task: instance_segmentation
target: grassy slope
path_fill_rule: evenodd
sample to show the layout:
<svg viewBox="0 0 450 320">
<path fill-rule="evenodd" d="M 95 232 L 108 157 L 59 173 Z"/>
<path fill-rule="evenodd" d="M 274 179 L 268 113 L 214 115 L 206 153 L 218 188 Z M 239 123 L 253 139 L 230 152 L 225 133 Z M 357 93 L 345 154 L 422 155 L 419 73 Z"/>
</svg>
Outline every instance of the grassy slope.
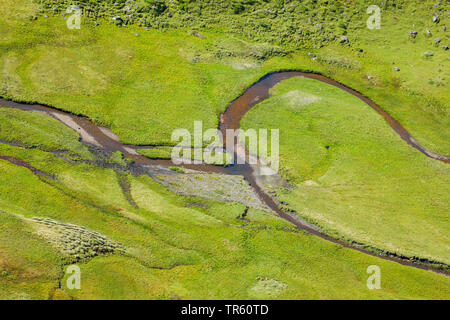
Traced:
<svg viewBox="0 0 450 320">
<path fill-rule="evenodd" d="M 79 137 L 77 133 L 67 127 L 55 119 L 49 117 L 45 117 L 37 113 L 25 113 L 18 110 L 4 108 L 0 108 L 0 140 L 10 143 L 24 146 L 28 148 L 39 148 L 46 151 L 53 152 L 66 152 L 69 156 L 79 154 L 88 159 L 92 159 L 92 156 L 85 145 L 78 141 Z M 60 132 L 56 137 L 54 131 Z M 67 141 L 71 141 L 70 145 Z"/>
<path fill-rule="evenodd" d="M 245 56 L 225 64 L 215 63 L 219 61 L 206 48 L 212 46 L 217 37 L 213 34 L 208 35 L 210 40 L 204 41 L 193 36 L 187 36 L 185 32 L 172 32 L 162 33 L 155 31 L 143 32 L 137 38 L 133 31 L 105 25 L 97 28 L 85 25 L 80 31 L 69 31 L 60 17 L 46 19 L 41 18 L 38 23 L 19 23 L 15 20 L 2 22 L 3 44 L 0 49 L 2 56 L 2 94 L 14 99 L 44 102 L 77 113 L 81 113 L 114 130 L 124 142 L 137 144 L 156 143 L 171 143 L 170 138 L 172 131 L 177 128 L 192 128 L 194 119 L 203 120 L 205 128 L 218 127 L 218 113 L 223 111 L 228 103 L 248 85 L 265 73 L 258 68 L 238 70 L 243 63 L 256 64 L 256 60 Z M 258 51 L 266 49 L 258 45 L 246 45 L 239 40 L 226 40 L 228 45 L 238 48 L 242 45 L 243 55 L 248 54 L 247 49 Z M 199 58 L 209 63 L 192 63 Z"/>
<path fill-rule="evenodd" d="M 404 267 L 354 252 L 292 230 L 286 223 L 260 212 L 249 212 L 250 226 L 234 218 L 244 210 L 241 205 L 228 205 L 172 195 L 149 179 L 128 177 L 132 184 L 132 195 L 142 208 L 137 210 L 128 205 L 118 186 L 115 172 L 83 164 L 69 164 L 46 152 L 1 145 L 0 154 L 18 157 L 57 177 L 56 182 L 43 183 L 26 170 L 0 160 L 1 219 L 15 222 L 2 224 L 1 235 L 7 245 L 0 248 L 2 264 L 2 298 L 46 298 L 57 283 L 61 263 L 55 251 L 27 231 L 19 229 L 21 223 L 15 215 L 48 217 L 85 226 L 124 244 L 129 249 L 127 256 L 100 257 L 82 265 L 84 284 L 81 292 L 56 292 L 55 297 L 176 298 L 433 298 L 449 299 L 448 278 L 431 273 Z M 399 79 L 411 79 L 391 72 L 392 64 L 383 54 L 406 57 L 410 51 L 395 52 L 388 47 L 377 52 L 368 33 L 366 55 L 356 56 L 354 49 L 329 43 L 320 52 L 326 57 L 336 55 L 333 59 L 320 62 L 311 61 L 304 51 L 263 61 L 247 54 L 271 52 L 272 45 L 260 45 L 224 35 L 213 28 L 205 32 L 206 41 L 187 35 L 187 29 L 166 32 L 122 29 L 103 24 L 98 29 L 86 24 L 80 31 L 68 31 L 61 17 L 28 21 L 38 10 L 27 1 L 6 1 L 0 5 L 0 10 L 5 19 L 0 20 L 1 94 L 12 98 L 30 101 L 35 100 L 89 116 L 97 122 L 110 127 L 127 143 L 168 143 L 172 128 L 193 126 L 191 121 L 201 119 L 209 126 L 217 126 L 218 115 L 237 94 L 263 74 L 281 68 L 317 70 L 328 74 L 368 93 L 403 122 L 421 118 L 421 123 L 412 121 L 409 127 L 418 139 L 434 150 L 444 153 L 449 150 L 446 126 L 445 84 L 438 87 L 423 78 L 413 78 L 408 85 L 414 93 L 398 90 Z M 11 117 L 2 128 L 5 137 L 28 146 L 36 146 L 47 151 L 70 150 L 85 158 L 75 138 L 63 130 L 63 136 L 49 139 L 48 132 L 57 123 L 35 116 Z M 382 291 L 368 291 L 365 285 L 367 265 L 378 264 L 382 270 Z M 258 277 L 280 280 L 289 286 L 275 296 L 258 286 Z M 26 136 L 18 129 L 22 118 L 33 124 L 43 121 L 42 132 L 35 126 L 25 126 Z M 438 52 L 435 58 L 426 61 L 426 69 L 436 68 L 444 61 Z M 29 245 L 27 250 L 18 250 L 22 240 L 30 238 L 40 246 Z M 409 74 L 424 61 L 419 60 L 409 65 L 399 66 Z M 430 40 L 419 39 L 415 51 L 428 49 Z M 386 25 L 387 31 L 402 27 L 399 33 L 409 32 L 409 25 Z M 378 82 L 375 86 L 361 80 L 369 71 Z M 3 119 L 9 119 L 15 112 L 2 110 Z M 366 66 L 348 70 L 347 63 Z M 30 282 L 26 267 L 37 277 Z M 15 269 L 20 278 L 7 276 Z M 220 56 L 224 51 L 233 53 L 231 57 Z M 422 108 L 411 108 L 417 100 Z M 372 67 L 366 67 L 370 61 L 377 61 Z M 47 271 L 38 274 L 33 268 Z M 437 97 L 437 103 L 427 91 Z"/>
<path fill-rule="evenodd" d="M 20 100 L 32 101 L 36 100 L 88 116 L 97 122 L 111 128 L 124 142 L 137 144 L 170 143 L 170 134 L 175 127 L 192 128 L 194 120 L 203 120 L 205 128 L 217 126 L 218 114 L 246 87 L 265 73 L 285 68 L 312 70 L 327 74 L 361 91 L 375 100 L 410 130 L 416 139 L 435 152 L 449 154 L 448 91 L 447 86 L 449 74 L 447 52 L 433 45 L 434 38 L 439 37 L 445 45 L 449 36 L 440 28 L 448 21 L 443 4 L 438 10 L 433 7 L 434 1 L 419 1 L 411 6 L 389 4 L 383 12 L 382 30 L 370 30 L 365 27 L 364 3 L 347 4 L 344 17 L 340 10 L 328 9 L 320 13 L 319 6 L 308 1 L 295 9 L 292 17 L 280 11 L 276 18 L 254 17 L 258 23 L 252 25 L 245 21 L 254 16 L 250 7 L 240 15 L 232 15 L 224 4 L 212 3 L 202 9 L 205 13 L 199 17 L 196 2 L 191 3 L 189 13 L 181 13 L 173 9 L 172 23 L 189 14 L 194 22 L 173 25 L 181 29 L 145 30 L 136 26 L 124 28 L 115 27 L 103 20 L 98 28 L 93 26 L 93 20 L 84 19 L 81 30 L 68 30 L 61 16 L 26 21 L 28 17 L 36 14 L 27 0 L 18 2 L 7 0 L 0 8 L 6 18 L 0 24 L 3 36 L 0 48 L 2 88 L 1 95 Z M 290 50 L 300 45 L 289 57 L 269 59 L 278 50 L 271 44 L 259 44 L 241 36 L 249 33 L 245 28 L 257 28 L 253 33 L 256 40 L 264 41 L 280 39 L 279 44 Z M 203 32 L 207 39 L 201 39 L 188 34 L 188 29 L 201 26 L 207 27 Z M 272 33 L 294 34 L 297 27 L 306 31 L 300 39 L 285 38 Z M 337 45 L 339 38 L 344 33 L 350 38 L 350 46 Z M 440 25 L 433 24 L 431 18 L 434 11 L 442 12 Z M 409 40 L 408 33 L 412 29 L 420 32 L 415 41 Z M 319 56 L 318 61 L 313 61 L 305 54 L 314 50 Z M 423 56 L 424 51 L 433 51 L 435 56 L 426 60 Z M 424 28 L 429 28 L 434 35 L 431 39 L 424 35 Z M 296 25 L 289 33 L 281 27 L 292 23 Z M 325 32 L 316 31 L 316 22 L 323 24 Z M 273 25 L 268 32 L 258 22 Z M 223 19 L 229 19 L 230 23 L 220 28 Z M 27 12 L 17 17 L 17 8 Z M 265 8 L 274 4 L 254 4 Z M 394 72 L 393 66 L 399 67 L 402 71 Z M 312 25 L 306 22 L 308 17 L 312 17 Z M 228 29 L 234 23 L 241 27 Z M 325 47 L 314 49 L 319 43 Z M 220 6 L 219 13 L 212 14 Z"/>
<path fill-rule="evenodd" d="M 306 217 L 324 227 L 329 232 L 381 248 L 411 256 L 415 255 L 449 263 L 448 238 L 449 187 L 450 177 L 448 165 L 428 158 L 402 141 L 376 112 L 356 98 L 336 88 L 313 80 L 294 78 L 281 83 L 273 89 L 273 96 L 253 109 L 242 121 L 243 128 L 280 128 L 281 171 L 297 186 L 293 191 L 281 194 L 281 199 L 292 205 L 302 217 Z"/>
<path fill-rule="evenodd" d="M 40 238 L 32 232 L 31 228 L 18 217 L 1 209 L 0 217 L 0 299 L 47 299 L 55 287 L 62 271 L 60 266 L 62 259 L 55 250 L 50 247 L 46 241 Z M 0 168 L 2 174 L 5 172 Z"/>
<path fill-rule="evenodd" d="M 147 177 L 127 177 L 131 184 L 132 196 L 141 209 L 135 209 L 126 202 L 112 171 L 84 164 L 69 164 L 47 152 L 0 145 L 0 154 L 21 158 L 40 170 L 53 174 L 57 180 L 40 181 L 30 171 L 0 160 L 1 220 L 0 235 L 3 239 L 0 251 L 2 274 L 2 298 L 48 298 L 52 292 L 53 298 L 284 298 L 357 298 L 380 299 L 395 298 L 406 299 L 413 298 L 446 299 L 450 297 L 448 277 L 388 262 L 331 244 L 320 239 L 298 231 L 286 222 L 266 213 L 250 210 L 246 222 L 235 218 L 244 211 L 243 205 L 218 203 L 194 198 L 181 197 L 170 193 Z M 82 226 L 101 233 L 125 246 L 127 254 L 95 258 L 87 263 L 79 263 L 82 270 L 82 290 L 68 290 L 62 278 L 62 290 L 55 291 L 63 262 L 50 246 L 20 225 L 20 217 L 45 217 Z M 366 289 L 366 267 L 374 264 L 380 266 L 382 273 L 382 289 L 373 291 Z M 36 268 L 39 264 L 39 271 L 30 281 L 26 267 Z M 18 250 L 25 240 L 35 242 L 27 246 L 27 250 Z M 270 279 L 276 286 L 266 285 L 258 279 Z M 19 283 L 14 279 L 26 279 Z"/>
</svg>

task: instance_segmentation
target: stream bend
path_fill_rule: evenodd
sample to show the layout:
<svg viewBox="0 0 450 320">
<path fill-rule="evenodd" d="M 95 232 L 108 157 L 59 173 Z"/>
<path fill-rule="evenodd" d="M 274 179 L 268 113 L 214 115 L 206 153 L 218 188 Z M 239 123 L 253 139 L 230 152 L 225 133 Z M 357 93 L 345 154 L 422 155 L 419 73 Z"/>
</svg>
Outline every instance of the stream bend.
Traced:
<svg viewBox="0 0 450 320">
<path fill-rule="evenodd" d="M 393 130 L 407 143 L 428 157 L 450 164 L 450 157 L 441 155 L 428 151 L 417 142 L 403 126 L 373 101 L 360 93 L 338 82 L 318 74 L 295 71 L 274 72 L 267 75 L 248 88 L 244 93 L 232 102 L 221 116 L 219 128 L 225 138 L 226 129 L 239 129 L 241 120 L 250 109 L 270 96 L 269 90 L 283 80 L 295 77 L 308 78 L 323 82 L 348 92 L 368 105 L 382 116 Z M 449 275 L 450 266 L 444 263 L 413 257 L 407 257 L 384 251 L 354 242 L 350 243 L 330 237 L 314 226 L 302 220 L 293 214 L 282 211 L 277 203 L 258 183 L 254 168 L 248 164 L 223 167 L 206 164 L 182 164 L 183 167 L 210 173 L 215 173 L 233 175 L 243 175 L 253 188 L 264 203 L 282 218 L 292 223 L 302 230 L 326 240 L 361 252 L 366 254 L 405 265 Z M 143 146 L 123 145 L 112 132 L 105 128 L 99 127 L 87 118 L 45 105 L 20 103 L 7 100 L 0 98 L 0 105 L 27 111 L 34 111 L 44 113 L 53 117 L 79 133 L 82 142 L 99 148 L 108 152 L 120 151 L 126 157 L 134 161 L 136 165 L 147 166 L 157 166 L 168 167 L 173 165 L 172 160 L 160 160 L 150 159 L 137 153 L 135 150 Z"/>
</svg>

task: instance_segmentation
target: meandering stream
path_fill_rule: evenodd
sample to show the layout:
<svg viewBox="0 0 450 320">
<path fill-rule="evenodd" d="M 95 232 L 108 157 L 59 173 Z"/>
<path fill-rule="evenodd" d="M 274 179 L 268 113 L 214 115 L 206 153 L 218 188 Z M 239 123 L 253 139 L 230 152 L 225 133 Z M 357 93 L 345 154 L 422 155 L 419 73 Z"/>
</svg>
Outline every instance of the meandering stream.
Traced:
<svg viewBox="0 0 450 320">
<path fill-rule="evenodd" d="M 405 128 L 374 102 L 360 93 L 326 77 L 316 74 L 293 71 L 271 73 L 261 79 L 246 90 L 242 95 L 232 102 L 221 117 L 219 129 L 226 138 L 226 129 L 239 129 L 241 120 L 250 109 L 270 96 L 269 90 L 282 80 L 297 77 L 302 77 L 317 80 L 339 88 L 358 98 L 368 105 L 381 115 L 398 135 L 410 145 L 428 157 L 450 164 L 450 158 L 445 156 L 436 154 L 427 150 L 418 144 Z M 367 247 L 353 242 L 352 244 L 332 238 L 322 232 L 316 227 L 307 223 L 294 215 L 280 210 L 278 204 L 270 195 L 263 191 L 255 165 L 244 164 L 225 167 L 206 164 L 182 164 L 183 167 L 210 173 L 216 173 L 232 175 L 243 175 L 254 189 L 264 204 L 270 208 L 282 218 L 292 223 L 302 230 L 326 240 L 367 254 L 413 267 L 430 270 L 448 275 L 448 271 L 435 269 L 438 265 L 448 269 L 450 267 L 443 263 L 435 262 L 424 259 L 399 256 L 394 253 L 384 252 L 375 248 L 366 249 Z M 107 129 L 97 126 L 89 119 L 47 106 L 36 104 L 26 104 L 0 99 L 1 105 L 22 110 L 40 112 L 52 116 L 79 133 L 82 142 L 99 148 L 105 151 L 112 152 L 121 151 L 125 157 L 133 160 L 137 165 L 170 167 L 174 165 L 171 160 L 153 160 L 139 154 L 135 151 L 140 146 L 123 145 L 115 135 Z"/>
</svg>

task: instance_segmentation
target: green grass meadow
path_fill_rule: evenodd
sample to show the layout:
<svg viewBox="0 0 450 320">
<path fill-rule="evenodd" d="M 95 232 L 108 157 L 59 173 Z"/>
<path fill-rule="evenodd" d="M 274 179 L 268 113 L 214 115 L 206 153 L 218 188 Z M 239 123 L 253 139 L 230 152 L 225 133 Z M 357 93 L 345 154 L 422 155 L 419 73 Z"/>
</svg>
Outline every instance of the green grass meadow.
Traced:
<svg viewBox="0 0 450 320">
<path fill-rule="evenodd" d="M 428 150 L 449 156 L 450 146 L 448 52 L 440 47 L 449 43 L 448 31 L 441 29 L 448 21 L 446 2 L 434 9 L 435 1 L 389 1 L 382 9 L 382 28 L 374 31 L 365 27 L 367 1 L 303 1 L 299 5 L 284 1 L 211 1 L 208 7 L 197 1 L 171 1 L 164 10 L 143 11 L 142 21 L 120 27 L 111 22 L 111 0 L 94 20 L 83 15 L 81 29 L 68 30 L 63 14 L 53 12 L 52 7 L 64 8 L 66 1 L 1 0 L 0 15 L 0 97 L 17 101 L 40 103 L 87 117 L 97 124 L 111 129 L 124 144 L 157 145 L 155 149 L 137 149 L 150 158 L 169 158 L 172 130 L 180 128 L 193 129 L 194 121 L 203 121 L 203 129 L 216 128 L 227 105 L 265 74 L 282 70 L 300 70 L 324 74 L 365 94 L 393 116 Z M 450 279 L 445 275 L 401 265 L 349 249 L 298 230 L 272 213 L 247 208 L 241 203 L 227 203 L 174 194 L 147 175 L 130 175 L 129 164 L 119 153 L 99 157 L 70 129 L 48 115 L 5 108 L 0 105 L 0 156 L 17 158 L 49 176 L 38 176 L 29 169 L 0 159 L 0 299 L 444 299 L 450 299 Z M 450 264 L 449 248 L 450 176 L 449 165 L 428 158 L 402 141 L 377 113 L 354 97 L 334 87 L 308 79 L 295 78 L 283 81 L 271 90 L 272 96 L 249 112 L 241 123 L 243 128 L 280 128 L 280 173 L 293 187 L 276 191 L 277 197 L 300 217 L 315 224 L 334 237 L 357 242 L 386 251 Z M 123 246 L 123 252 L 102 255 L 76 263 L 81 269 L 81 290 L 68 289 L 66 269 L 72 262 L 34 229 L 30 219 L 36 216 L 88 228 Z M 381 268 L 381 290 L 368 290 L 366 269 L 373 264 Z M 98 10 L 97 3 L 77 2 L 80 6 Z M 434 11 L 439 12 L 439 23 L 431 22 Z M 414 40 L 408 36 L 411 29 L 420 32 Z M 349 38 L 349 44 L 340 43 L 341 35 Z M 433 57 L 424 57 L 425 50 L 434 52 Z M 440 37 L 440 46 L 432 45 L 435 38 Z"/>
<path fill-rule="evenodd" d="M 57 180 L 42 182 L 28 170 L 1 160 L 1 229 L 2 244 L 0 255 L 2 263 L 1 298 L 56 299 L 220 299 L 228 298 L 245 299 L 362 299 L 443 299 L 449 296 L 448 277 L 382 260 L 333 244 L 299 231 L 289 224 L 271 214 L 250 210 L 245 221 L 236 218 L 244 211 L 243 205 L 222 203 L 173 195 L 147 177 L 129 177 L 133 197 L 140 209 L 132 208 L 125 200 L 111 170 L 85 165 L 69 165 L 40 151 L 27 152 L 16 147 L 1 147 L 1 154 L 22 158 L 38 169 L 53 173 Z M 68 263 L 49 244 L 31 232 L 22 218 L 45 217 L 86 227 L 122 244 L 126 249 L 124 254 L 97 257 L 87 262 L 79 262 L 82 274 L 81 290 L 67 289 L 65 269 Z M 382 290 L 369 290 L 366 286 L 366 268 L 371 265 L 379 265 L 382 271 Z M 31 242 L 23 251 L 23 241 Z M 60 280 L 63 288 L 54 290 Z"/>
<path fill-rule="evenodd" d="M 0 13 L 5 17 L 0 24 L 2 35 L 0 50 L 2 87 L 0 95 L 20 101 L 35 101 L 87 116 L 97 123 L 112 129 L 125 144 L 175 144 L 169 139 L 174 128 L 193 129 L 193 120 L 202 120 L 205 128 L 214 128 L 218 125 L 219 114 L 248 86 L 267 73 L 284 69 L 294 69 L 320 72 L 360 91 L 373 99 L 409 130 L 417 140 L 434 152 L 449 154 L 448 87 L 449 67 L 448 52 L 432 44 L 435 37 L 441 38 L 441 44 L 448 42 L 449 35 L 441 29 L 449 19 L 443 13 L 440 24 L 432 24 L 433 1 L 418 1 L 413 5 L 383 11 L 382 28 L 371 30 L 364 27 L 367 17 L 359 11 L 346 22 L 348 30 L 336 28 L 336 37 L 341 33 L 349 37 L 350 45 L 339 44 L 339 39 L 325 42 L 318 50 L 313 34 L 301 41 L 307 42 L 295 50 L 281 43 L 257 42 L 241 35 L 238 31 L 227 33 L 211 23 L 202 32 L 205 38 L 194 37 L 189 26 L 157 30 L 134 25 L 124 28 L 117 27 L 105 20 L 96 27 L 92 19 L 83 18 L 81 29 L 68 30 L 62 14 L 44 17 L 38 5 L 28 0 L 13 1 L 5 0 L 0 8 Z M 421 32 L 415 39 L 410 39 L 408 32 L 416 29 Z M 309 16 L 307 10 L 299 14 L 299 24 Z M 432 37 L 424 36 L 425 28 L 431 29 Z M 327 13 L 339 21 L 339 15 L 334 11 Z M 423 55 L 427 51 L 432 51 L 435 56 L 427 58 Z M 307 53 L 315 53 L 318 60 L 312 60 Z M 338 22 L 329 23 L 333 29 Z M 400 72 L 394 71 L 394 67 L 400 67 Z"/>
<path fill-rule="evenodd" d="M 281 174 L 295 186 L 293 190 L 279 192 L 280 199 L 288 203 L 302 217 L 315 223 L 336 236 L 354 240 L 379 248 L 409 256 L 419 256 L 448 263 L 450 259 L 448 248 L 449 181 L 450 177 L 448 165 L 428 158 L 402 140 L 377 113 L 358 99 L 332 86 L 309 79 L 292 78 L 281 83 L 274 88 L 272 97 L 258 105 L 245 116 L 241 124 L 245 128 L 278 128 L 280 132 L 280 156 Z"/>
</svg>

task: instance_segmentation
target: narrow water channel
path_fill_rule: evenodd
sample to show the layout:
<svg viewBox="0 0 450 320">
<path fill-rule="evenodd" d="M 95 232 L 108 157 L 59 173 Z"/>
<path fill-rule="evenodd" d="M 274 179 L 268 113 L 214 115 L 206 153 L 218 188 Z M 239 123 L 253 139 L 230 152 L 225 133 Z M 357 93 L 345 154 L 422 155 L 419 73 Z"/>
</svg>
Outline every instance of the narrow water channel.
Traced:
<svg viewBox="0 0 450 320">
<path fill-rule="evenodd" d="M 296 71 L 288 71 L 268 74 L 250 87 L 239 97 L 230 104 L 221 118 L 219 128 L 226 142 L 226 129 L 239 129 L 241 120 L 250 109 L 270 96 L 269 90 L 283 80 L 295 77 L 302 77 L 317 80 L 339 88 L 349 93 L 363 101 L 381 115 L 389 125 L 403 140 L 426 156 L 450 164 L 450 158 L 430 152 L 418 144 L 405 128 L 374 102 L 360 93 L 337 82 L 321 75 Z M 242 175 L 250 184 L 264 203 L 282 218 L 292 223 L 302 230 L 326 240 L 367 254 L 409 266 L 438 272 L 448 275 L 448 271 L 438 270 L 430 265 L 439 265 L 448 269 L 448 265 L 417 258 L 412 259 L 391 253 L 374 253 L 375 250 L 367 250 L 362 245 L 352 244 L 329 237 L 314 226 L 309 224 L 292 214 L 282 211 L 270 195 L 264 192 L 262 188 L 258 183 L 254 167 L 248 164 L 236 165 L 225 167 L 206 164 L 183 164 L 182 167 L 209 173 L 215 173 L 233 175 Z M 27 111 L 34 111 L 44 113 L 57 119 L 79 133 L 83 143 L 93 145 L 105 151 L 112 152 L 121 151 L 125 157 L 133 160 L 137 165 L 170 167 L 174 165 L 171 160 L 160 160 L 150 159 L 135 152 L 140 146 L 124 145 L 108 129 L 97 126 L 89 119 L 47 106 L 36 104 L 26 104 L 0 99 L 1 105 Z"/>
</svg>

